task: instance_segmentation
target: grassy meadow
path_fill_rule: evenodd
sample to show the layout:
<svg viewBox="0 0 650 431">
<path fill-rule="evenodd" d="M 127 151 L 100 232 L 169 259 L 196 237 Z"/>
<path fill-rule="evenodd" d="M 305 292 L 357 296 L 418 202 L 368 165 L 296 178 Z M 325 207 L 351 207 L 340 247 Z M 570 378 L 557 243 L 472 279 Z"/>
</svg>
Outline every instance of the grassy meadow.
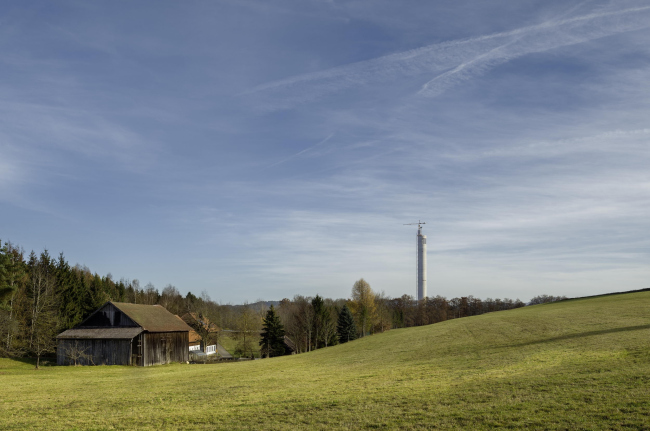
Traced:
<svg viewBox="0 0 650 431">
<path fill-rule="evenodd" d="M 239 357 L 236 353 L 236 349 L 239 342 L 229 334 L 226 333 L 219 337 L 219 342 L 232 356 Z M 255 357 L 260 357 L 259 346 L 259 335 L 251 336 L 251 346 L 255 349 L 254 353 Z"/>
<path fill-rule="evenodd" d="M 650 429 L 650 291 L 545 304 L 449 321 L 429 326 L 396 330 L 306 354 L 264 360 L 210 365 L 177 364 L 145 368 L 114 366 L 80 367 L 45 367 L 37 371 L 32 364 L 0 358 L 0 429 L 249 429 L 484 429 L 488 428 L 579 429 Z"/>
</svg>

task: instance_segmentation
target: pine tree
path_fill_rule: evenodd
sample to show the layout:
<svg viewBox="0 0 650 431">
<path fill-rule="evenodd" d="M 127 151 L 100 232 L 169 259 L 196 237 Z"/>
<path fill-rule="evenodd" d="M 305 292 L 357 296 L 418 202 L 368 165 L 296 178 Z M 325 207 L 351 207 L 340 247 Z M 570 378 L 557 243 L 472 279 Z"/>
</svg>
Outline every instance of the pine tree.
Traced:
<svg viewBox="0 0 650 431">
<path fill-rule="evenodd" d="M 262 356 L 271 357 L 285 355 L 285 350 L 284 340 L 285 332 L 279 317 L 276 313 L 272 304 L 263 320 L 263 329 L 259 345 L 261 346 Z"/>
<path fill-rule="evenodd" d="M 13 293 L 13 289 L 8 285 L 8 271 L 7 267 L 9 266 L 9 255 L 7 252 L 6 247 L 2 247 L 2 242 L 0 239 L 0 306 L 2 306 L 5 298 L 7 298 Z"/>
<path fill-rule="evenodd" d="M 83 317 L 82 304 L 80 304 L 77 279 L 74 274 L 73 270 L 65 259 L 63 253 L 60 253 L 59 258 L 56 264 L 56 290 L 59 297 L 59 332 L 70 328 L 81 322 Z"/>
<path fill-rule="evenodd" d="M 357 338 L 357 330 L 355 322 L 352 314 L 347 305 L 344 305 L 340 313 L 339 313 L 337 330 L 338 330 L 339 339 L 340 343 L 344 343 L 353 340 Z"/>
<path fill-rule="evenodd" d="M 3 257 L 4 273 L 4 281 L 0 296 L 0 355 L 5 356 L 20 354 L 24 343 L 25 315 L 29 307 L 24 304 L 26 286 L 28 279 L 27 271 L 23 256 L 23 251 L 10 243 L 4 243 L 1 253 Z"/>
</svg>

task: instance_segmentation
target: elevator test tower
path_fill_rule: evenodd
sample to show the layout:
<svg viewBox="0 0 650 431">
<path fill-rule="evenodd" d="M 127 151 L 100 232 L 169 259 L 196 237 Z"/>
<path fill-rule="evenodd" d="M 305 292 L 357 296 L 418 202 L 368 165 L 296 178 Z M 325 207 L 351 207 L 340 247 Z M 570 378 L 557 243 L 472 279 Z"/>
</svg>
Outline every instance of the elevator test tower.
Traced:
<svg viewBox="0 0 650 431">
<path fill-rule="evenodd" d="M 416 264 L 417 276 L 417 299 L 418 301 L 427 297 L 427 286 L 426 282 L 427 276 L 426 247 L 426 235 L 422 235 L 422 226 L 425 222 L 418 221 L 417 223 L 410 223 L 404 225 L 418 225 L 417 242 L 417 260 Z"/>
</svg>

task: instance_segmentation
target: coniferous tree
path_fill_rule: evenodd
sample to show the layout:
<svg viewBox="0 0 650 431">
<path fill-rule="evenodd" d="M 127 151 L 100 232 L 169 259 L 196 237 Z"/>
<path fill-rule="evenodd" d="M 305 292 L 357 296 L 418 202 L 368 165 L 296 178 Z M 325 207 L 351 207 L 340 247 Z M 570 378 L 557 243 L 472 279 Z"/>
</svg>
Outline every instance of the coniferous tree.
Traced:
<svg viewBox="0 0 650 431">
<path fill-rule="evenodd" d="M 357 338 L 357 330 L 353 315 L 347 306 L 348 305 L 344 305 L 339 315 L 337 328 L 339 337 L 339 342 L 344 343 L 353 340 Z"/>
<path fill-rule="evenodd" d="M 6 247 L 2 247 L 2 243 L 0 240 L 0 306 L 4 302 L 5 298 L 9 297 L 13 292 L 13 289 L 7 284 L 8 278 L 9 255 L 6 249 Z"/>
<path fill-rule="evenodd" d="M 276 313 L 272 304 L 263 320 L 263 329 L 259 343 L 261 347 L 262 355 L 268 357 L 280 356 L 285 354 L 285 348 L 284 339 L 285 331 L 279 317 Z"/>
<path fill-rule="evenodd" d="M 75 287 L 76 295 L 75 297 L 82 315 L 84 319 L 97 309 L 88 278 L 88 274 L 79 269 L 75 268 L 76 276 Z"/>
<path fill-rule="evenodd" d="M 70 328 L 81 322 L 84 316 L 80 299 L 80 294 L 78 287 L 77 279 L 72 269 L 64 257 L 63 253 L 60 253 L 55 272 L 56 276 L 56 291 L 59 296 L 59 330 L 62 331 Z"/>
<path fill-rule="evenodd" d="M 126 293 L 126 286 L 123 281 L 122 278 L 120 281 L 115 284 L 116 295 L 117 295 L 119 299 L 116 299 L 120 302 L 124 302 L 125 301 Z M 175 313 L 173 314 L 177 314 L 179 313 Z"/>
<path fill-rule="evenodd" d="M 23 316 L 26 312 L 27 307 L 22 307 L 25 295 L 25 288 L 27 284 L 28 278 L 26 265 L 23 258 L 24 252 L 20 249 L 9 242 L 4 244 L 0 252 L 3 256 L 4 274 L 4 284 L 3 295 L 4 299 L 0 298 L 0 334 L 2 338 L 0 341 L 0 355 L 5 356 L 11 356 L 21 354 L 24 342 L 23 330 L 24 328 L 24 321 Z"/>
</svg>

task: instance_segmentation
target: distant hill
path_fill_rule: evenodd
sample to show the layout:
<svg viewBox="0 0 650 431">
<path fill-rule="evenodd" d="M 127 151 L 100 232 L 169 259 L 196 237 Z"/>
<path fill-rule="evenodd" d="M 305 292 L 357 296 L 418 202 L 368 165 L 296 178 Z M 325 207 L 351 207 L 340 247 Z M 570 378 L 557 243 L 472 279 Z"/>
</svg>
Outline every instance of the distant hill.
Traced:
<svg viewBox="0 0 650 431">
<path fill-rule="evenodd" d="M 267 301 L 261 300 L 253 303 L 243 304 L 231 305 L 229 304 L 225 305 L 234 309 L 238 309 L 247 306 L 256 311 L 260 310 L 264 310 L 268 308 L 272 305 L 277 308 L 281 301 Z"/>
</svg>

